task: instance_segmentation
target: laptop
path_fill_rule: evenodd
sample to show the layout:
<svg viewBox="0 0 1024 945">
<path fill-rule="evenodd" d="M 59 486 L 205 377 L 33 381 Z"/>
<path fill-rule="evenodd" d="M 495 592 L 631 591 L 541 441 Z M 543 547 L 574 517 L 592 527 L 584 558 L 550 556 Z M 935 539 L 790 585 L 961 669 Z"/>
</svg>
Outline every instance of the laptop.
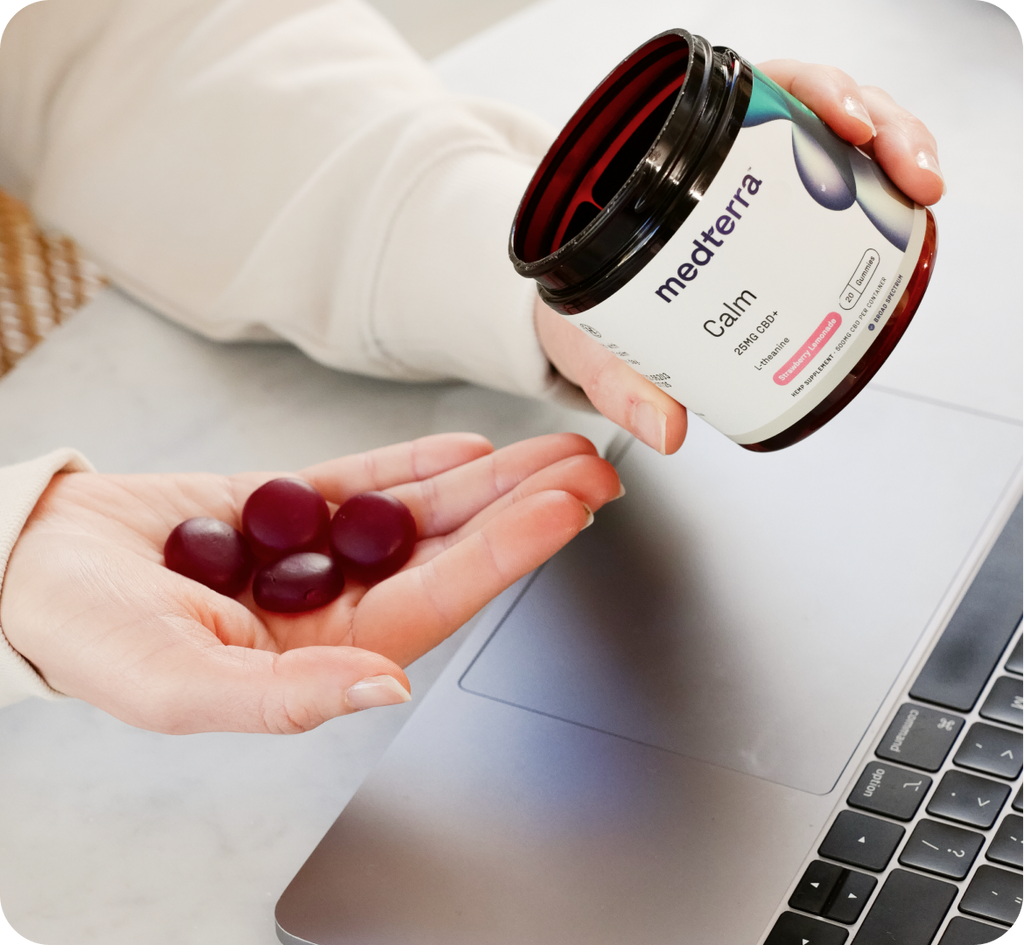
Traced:
<svg viewBox="0 0 1024 945">
<path fill-rule="evenodd" d="M 279 939 L 291 945 L 989 945 L 1007 936 L 1024 911 L 1024 627 L 1024 427 L 1021 413 L 1019 292 L 1015 281 L 1019 190 L 1009 185 L 1020 126 L 1006 120 L 1020 82 L 1019 30 L 995 5 L 862 2 L 855 17 L 805 0 L 692 5 L 673 0 L 547 0 L 444 58 L 438 69 L 455 89 L 515 101 L 559 126 L 620 56 L 663 29 L 680 25 L 756 59 L 779 54 L 838 63 L 919 108 L 939 138 L 951 196 L 939 207 L 940 257 L 933 286 L 903 343 L 873 383 L 836 419 L 801 443 L 771 455 L 749 454 L 693 417 L 684 448 L 668 459 L 623 439 L 609 449 L 628 491 L 555 558 L 517 584 L 478 617 L 462 647 L 282 896 L 275 913 Z"/>
<path fill-rule="evenodd" d="M 1019 247 L 1019 144 L 986 164 L 1015 196 L 1009 221 L 984 201 L 938 214 L 940 249 L 935 281 L 892 364 L 832 423 L 795 447 L 768 455 L 747 453 L 693 417 L 685 448 L 666 459 L 622 437 L 609 450 L 628 491 L 560 554 L 494 601 L 372 773 L 282 895 L 275 913 L 280 942 L 322 945 L 623 945 L 966 945 L 997 940 L 1014 924 L 1021 906 L 1021 423 L 1018 361 L 997 340 L 1019 337 L 1019 260 L 999 268 L 1004 246 Z M 903 4 L 898 11 L 876 3 L 857 10 L 913 41 L 929 71 L 941 66 L 952 36 L 966 50 L 998 45 L 1012 24 L 987 4 Z M 730 15 L 755 47 L 760 26 L 775 40 L 813 4 L 773 4 L 774 25 L 750 3 L 684 20 L 678 4 L 641 4 L 619 38 L 620 56 L 660 29 L 679 24 L 756 59 L 729 31 Z M 555 1 L 530 10 L 465 54 L 499 62 L 534 43 L 577 27 L 585 46 L 622 19 L 626 4 Z M 967 140 L 997 120 L 1019 122 L 1019 40 L 1014 54 L 986 62 L 1010 77 L 1013 109 L 978 93 L 963 120 Z M 950 65 L 948 94 L 968 100 L 976 58 Z M 1012 302 L 963 311 L 956 301 L 965 296 Z M 914 355 L 924 350 L 943 370 L 931 376 Z M 976 331 L 988 333 L 990 356 L 980 358 Z M 968 251 L 967 230 L 991 244 Z"/>
</svg>

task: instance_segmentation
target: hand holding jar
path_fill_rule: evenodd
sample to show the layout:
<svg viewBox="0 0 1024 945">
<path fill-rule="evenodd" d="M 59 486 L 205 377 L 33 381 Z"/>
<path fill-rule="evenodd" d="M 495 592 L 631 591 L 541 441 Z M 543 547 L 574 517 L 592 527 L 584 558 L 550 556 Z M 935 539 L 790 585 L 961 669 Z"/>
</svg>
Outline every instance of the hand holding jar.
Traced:
<svg viewBox="0 0 1024 945">
<path fill-rule="evenodd" d="M 761 64 L 760 72 L 804 104 L 839 136 L 873 159 L 910 200 L 922 205 L 936 203 L 945 191 L 935 141 L 924 125 L 882 90 L 858 84 L 839 69 L 789 60 L 775 60 Z M 647 364 L 634 368 L 623 354 L 626 346 L 608 344 L 610 338 L 587 337 L 574 323 L 538 298 L 535 308 L 535 324 L 542 345 L 555 367 L 567 378 L 580 386 L 597 409 L 660 453 L 672 453 L 681 446 L 687 429 L 687 408 L 650 377 Z M 760 344 L 761 351 L 781 353 L 788 343 L 788 355 L 805 340 L 780 336 L 769 345 Z M 734 346 L 718 345 L 729 357 L 738 349 L 738 357 L 748 354 L 742 340 Z M 853 270 L 862 256 L 857 252 L 857 259 L 844 260 L 842 266 Z M 673 280 L 668 293 L 679 294 L 680 279 Z M 757 363 L 753 354 L 743 362 L 744 369 Z M 799 380 L 785 391 L 787 396 L 799 387 Z M 706 254 L 696 261 L 705 262 L 711 257 Z M 692 266 L 683 278 L 696 272 Z"/>
</svg>

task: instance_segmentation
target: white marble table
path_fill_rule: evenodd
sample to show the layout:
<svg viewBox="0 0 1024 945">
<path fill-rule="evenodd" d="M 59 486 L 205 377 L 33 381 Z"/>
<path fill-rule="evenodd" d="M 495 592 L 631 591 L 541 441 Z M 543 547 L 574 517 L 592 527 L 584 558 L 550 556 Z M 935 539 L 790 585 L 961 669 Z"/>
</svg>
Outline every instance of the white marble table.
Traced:
<svg viewBox="0 0 1024 945">
<path fill-rule="evenodd" d="M 11 922 L 27 936 L 50 945 L 224 943 L 273 945 L 275 900 L 416 704 L 365 713 L 296 737 L 209 735 L 174 738 L 134 730 L 83 704 L 24 703 L 0 712 L 0 899 Z M 950 192 L 939 210 L 940 258 L 926 305 L 877 382 L 915 396 L 953 401 L 967 409 L 1021 418 L 1020 325 L 993 338 L 994 311 L 1020 310 L 1020 45 L 1010 22 L 994 7 L 971 0 L 865 0 L 857 5 L 801 0 L 698 4 L 684 0 L 551 0 L 540 3 L 441 58 L 437 66 L 453 88 L 517 101 L 560 123 L 619 57 L 656 31 L 681 24 L 756 61 L 778 54 L 831 62 L 889 89 L 926 119 L 938 138 Z M 105 471 L 283 469 L 417 435 L 453 429 L 477 430 L 502 443 L 550 430 L 572 428 L 604 443 L 612 430 L 602 419 L 461 385 L 403 386 L 331 373 L 286 347 L 224 346 L 206 343 L 110 291 L 0 381 L 0 464 L 69 443 L 80 447 Z M 457 638 L 411 668 L 414 688 L 422 693 L 451 654 Z"/>
<path fill-rule="evenodd" d="M 27 937 L 46 943 L 276 943 L 272 914 L 276 898 L 416 705 L 377 710 L 333 722 L 298 738 L 219 734 L 175 738 L 136 730 L 85 704 L 28 702 L 0 711 L 0 900 L 11 923 Z M 294 469 L 325 458 L 434 432 L 474 429 L 500 444 L 556 429 L 574 428 L 600 443 L 612 428 L 602 419 L 463 385 L 397 385 L 345 375 L 317 366 L 288 346 L 212 345 L 109 291 L 32 353 L 0 385 L 0 464 L 40 453 L 62 443 L 76 444 L 104 471 Z M 459 640 L 453 639 L 409 669 L 415 694 L 424 693 Z"/>
</svg>

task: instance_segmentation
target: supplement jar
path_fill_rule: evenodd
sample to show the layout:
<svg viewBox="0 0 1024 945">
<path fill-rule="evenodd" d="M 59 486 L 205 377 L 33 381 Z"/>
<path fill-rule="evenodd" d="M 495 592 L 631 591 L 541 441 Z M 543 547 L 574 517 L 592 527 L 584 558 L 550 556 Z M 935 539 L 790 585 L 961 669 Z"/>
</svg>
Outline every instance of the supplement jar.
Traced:
<svg viewBox="0 0 1024 945">
<path fill-rule="evenodd" d="M 625 59 L 588 98 L 558 136 L 526 190 L 511 231 L 510 256 L 519 274 L 536 280 L 542 300 L 688 408 L 749 450 L 768 451 L 791 445 L 820 427 L 847 405 L 884 362 L 908 326 L 928 284 L 937 246 L 933 214 L 903 196 L 874 161 L 841 139 L 803 105 L 734 52 L 680 29 L 656 36 Z"/>
</svg>

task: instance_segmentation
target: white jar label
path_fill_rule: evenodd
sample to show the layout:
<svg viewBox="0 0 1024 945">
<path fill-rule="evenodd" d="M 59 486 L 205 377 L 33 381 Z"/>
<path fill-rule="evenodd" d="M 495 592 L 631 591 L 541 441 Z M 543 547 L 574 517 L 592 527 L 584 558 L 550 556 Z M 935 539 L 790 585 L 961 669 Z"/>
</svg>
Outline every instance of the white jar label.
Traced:
<svg viewBox="0 0 1024 945">
<path fill-rule="evenodd" d="M 697 414 L 739 443 L 760 443 L 792 426 L 830 393 L 867 351 L 903 294 L 916 267 L 924 241 L 927 212 L 909 201 L 871 160 L 839 138 L 800 103 L 755 68 L 753 93 L 743 125 L 721 169 L 689 217 L 655 257 L 617 294 L 579 315 L 566 317 Z"/>
</svg>

